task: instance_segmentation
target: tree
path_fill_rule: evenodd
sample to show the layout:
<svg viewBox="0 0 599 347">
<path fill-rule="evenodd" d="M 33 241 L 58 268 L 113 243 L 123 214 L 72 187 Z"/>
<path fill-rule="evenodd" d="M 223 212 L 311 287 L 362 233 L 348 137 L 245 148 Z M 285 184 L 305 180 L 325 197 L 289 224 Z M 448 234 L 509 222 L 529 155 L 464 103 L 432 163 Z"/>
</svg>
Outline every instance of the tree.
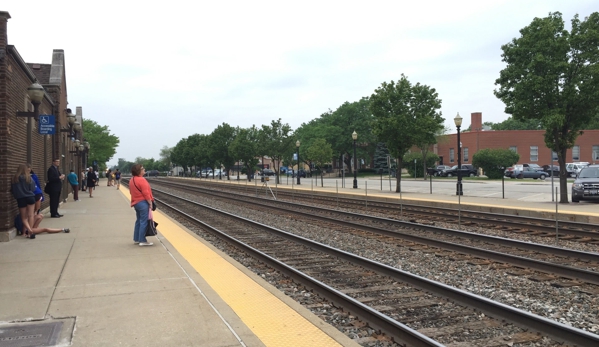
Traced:
<svg viewBox="0 0 599 347">
<path fill-rule="evenodd" d="M 396 177 L 396 192 L 401 192 L 401 174 L 399 174 L 399 168 L 403 167 L 402 162 L 404 154 L 415 145 L 432 136 L 439 130 L 439 121 L 443 122 L 440 111 L 441 102 L 434 88 L 418 84 L 412 85 L 402 73 L 401 79 L 396 84 L 393 80 L 389 83 L 383 82 L 381 86 L 375 90 L 370 99 L 370 109 L 374 118 L 372 128 L 374 133 L 381 141 L 385 143 L 391 155 L 397 158 L 398 173 Z"/>
<path fill-rule="evenodd" d="M 163 146 L 159 154 L 160 159 L 158 160 L 162 163 L 163 167 L 167 167 L 166 171 L 170 170 L 172 162 L 171 157 L 171 153 L 172 149 L 167 146 Z"/>
<path fill-rule="evenodd" d="M 474 167 L 480 167 L 488 178 L 493 179 L 497 179 L 503 177 L 504 169 L 517 163 L 520 156 L 514 151 L 507 149 L 486 149 L 483 149 L 474 154 L 472 163 Z"/>
<path fill-rule="evenodd" d="M 295 147 L 296 139 L 292 135 L 292 128 L 287 124 L 283 124 L 279 118 L 277 121 L 272 120 L 270 125 L 262 125 L 262 128 L 259 133 L 259 141 L 258 150 L 261 154 L 270 157 L 274 165 L 274 169 L 277 179 L 277 184 L 279 181 L 279 169 L 281 162 L 287 154 L 288 155 Z"/>
<path fill-rule="evenodd" d="M 323 168 L 325 164 L 329 163 L 333 155 L 333 151 L 331 145 L 327 143 L 325 139 L 315 139 L 305 152 L 305 155 L 309 161 L 314 163 L 319 170 L 321 174 L 321 186 L 324 186 L 323 175 Z"/>
<path fill-rule="evenodd" d="M 500 88 L 494 94 L 506 104 L 505 111 L 519 121 L 537 119 L 545 131 L 545 145 L 558 154 L 558 161 L 561 169 L 560 180 L 560 203 L 568 203 L 568 194 L 565 159 L 567 150 L 573 147 L 578 136 L 599 110 L 599 50 L 597 49 L 599 40 L 599 12 L 594 12 L 582 22 L 577 15 L 571 20 L 572 27 L 570 32 L 564 29 L 564 23 L 561 13 L 555 12 L 544 18 L 535 18 L 530 25 L 520 30 L 521 36 L 502 46 L 502 60 L 508 66 L 500 72 L 500 76 L 495 83 Z"/>
<path fill-rule="evenodd" d="M 106 167 L 105 163 L 109 161 L 115 154 L 120 141 L 116 135 L 110 134 L 108 126 L 102 126 L 90 119 L 83 119 L 84 139 L 90 143 L 89 157 L 88 162 L 92 162 L 96 161 L 98 164 L 98 169 L 100 172 L 104 171 Z"/>
<path fill-rule="evenodd" d="M 229 146 L 229 151 L 230 155 L 244 165 L 246 169 L 248 181 L 251 181 L 251 174 L 253 173 L 253 169 L 258 162 L 257 158 L 259 155 L 257 141 L 258 143 L 259 131 L 254 125 L 250 128 L 241 128 L 237 127 L 235 130 L 235 135 L 233 140 Z"/>
<path fill-rule="evenodd" d="M 226 123 L 221 124 L 210 134 L 210 141 L 209 145 L 210 155 L 215 161 L 215 167 L 220 169 L 221 165 L 225 167 L 225 171 L 228 173 L 235 162 L 235 158 L 229 153 L 230 144 L 233 142 L 235 135 L 235 129 Z M 228 174 L 227 179 L 230 179 Z"/>
</svg>

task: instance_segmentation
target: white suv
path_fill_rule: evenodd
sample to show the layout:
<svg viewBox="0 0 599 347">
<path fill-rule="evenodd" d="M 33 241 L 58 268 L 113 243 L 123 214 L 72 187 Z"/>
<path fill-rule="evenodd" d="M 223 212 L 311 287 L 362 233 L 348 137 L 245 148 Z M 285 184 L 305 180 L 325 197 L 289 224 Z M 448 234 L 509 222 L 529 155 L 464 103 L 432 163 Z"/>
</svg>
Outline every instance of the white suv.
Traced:
<svg viewBox="0 0 599 347">
<path fill-rule="evenodd" d="M 583 168 L 587 167 L 591 163 L 585 162 L 576 162 L 572 163 L 567 163 L 566 165 L 566 169 L 570 176 L 573 177 L 577 177 L 577 176 Z"/>
</svg>

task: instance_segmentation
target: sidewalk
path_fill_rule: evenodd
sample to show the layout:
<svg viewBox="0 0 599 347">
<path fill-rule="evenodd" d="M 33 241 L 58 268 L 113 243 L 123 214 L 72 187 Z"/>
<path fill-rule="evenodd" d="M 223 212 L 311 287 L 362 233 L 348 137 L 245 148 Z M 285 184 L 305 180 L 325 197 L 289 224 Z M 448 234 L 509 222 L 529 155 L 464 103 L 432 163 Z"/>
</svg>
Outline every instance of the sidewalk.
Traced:
<svg viewBox="0 0 599 347">
<path fill-rule="evenodd" d="M 179 224 L 157 211 L 154 218 L 159 222 L 159 237 L 149 237 L 154 246 L 142 247 L 132 242 L 135 211 L 130 208 L 128 192 L 123 186 L 119 192 L 114 187 L 98 186 L 91 200 L 86 193 L 80 192 L 80 202 L 69 201 L 60 205 L 61 218 L 44 218 L 42 227 L 71 228 L 71 233 L 40 234 L 33 240 L 20 236 L 0 246 L 0 346 L 22 346 L 18 340 L 27 340 L 29 346 L 69 346 L 113 346 L 206 346 L 213 347 L 277 345 L 265 342 L 298 338 L 308 346 L 311 338 L 329 341 L 325 346 L 354 345 L 351 340 L 316 317 L 257 276 L 191 233 L 186 232 Z M 337 334 L 334 339 L 322 333 L 324 329 L 330 335 Z"/>
</svg>

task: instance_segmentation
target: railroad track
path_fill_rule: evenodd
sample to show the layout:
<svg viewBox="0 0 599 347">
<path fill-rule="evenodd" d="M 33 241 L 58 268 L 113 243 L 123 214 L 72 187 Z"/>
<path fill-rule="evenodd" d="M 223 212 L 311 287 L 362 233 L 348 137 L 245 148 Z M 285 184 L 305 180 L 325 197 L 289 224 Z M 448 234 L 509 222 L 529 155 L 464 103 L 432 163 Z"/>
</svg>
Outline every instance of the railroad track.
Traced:
<svg viewBox="0 0 599 347">
<path fill-rule="evenodd" d="M 508 233 L 525 234 L 541 237 L 556 237 L 565 240 L 599 245 L 599 226 L 595 224 L 583 223 L 564 220 L 559 220 L 540 218 L 477 211 L 459 210 L 448 208 L 418 205 L 410 203 L 381 201 L 373 199 L 364 199 L 336 196 L 321 192 L 309 194 L 296 190 L 278 189 L 275 196 L 278 201 L 302 201 L 324 206 L 332 206 L 338 209 L 359 209 L 364 213 L 383 214 L 390 218 L 401 219 L 426 220 L 430 223 L 460 223 L 466 226 L 477 226 L 490 228 Z M 263 187 L 251 187 L 194 180 L 186 183 L 179 183 L 161 179 L 160 184 L 166 184 L 190 186 L 200 186 L 213 191 L 235 192 L 239 194 L 272 198 L 274 194 Z"/>
<path fill-rule="evenodd" d="M 233 195 L 212 191 L 207 191 L 190 186 L 184 186 L 187 192 L 194 191 L 231 201 L 235 199 L 238 203 L 249 204 L 253 207 L 262 206 L 266 209 L 276 209 L 283 210 L 287 213 L 327 223 L 329 228 L 334 229 L 340 225 L 347 230 L 355 230 L 389 239 L 384 242 L 393 242 L 398 245 L 425 252 L 434 252 L 438 255 L 468 262 L 473 265 L 487 265 L 500 269 L 511 268 L 507 272 L 516 276 L 523 276 L 535 281 L 549 281 L 552 285 L 562 287 L 580 286 L 585 283 L 593 285 L 581 289 L 590 294 L 599 294 L 599 272 L 599 253 L 584 252 L 497 237 L 445 228 L 431 225 L 408 222 L 361 214 L 279 201 L 275 202 L 265 199 L 252 199 L 250 203 L 245 196 L 236 199 Z M 173 187 L 182 188 L 179 184 Z"/>
<path fill-rule="evenodd" d="M 412 346 L 465 346 L 522 345 L 544 339 L 546 345 L 553 345 L 545 339 L 552 337 L 555 345 L 564 342 L 581 346 L 594 346 L 599 343 L 599 336 L 552 321 L 431 280 L 426 279 L 292 234 L 223 212 L 218 211 L 192 201 L 157 191 L 163 207 L 178 206 L 177 212 L 223 238 L 289 276 L 331 301 L 358 316 L 376 329 L 380 329 L 397 341 Z"/>
</svg>

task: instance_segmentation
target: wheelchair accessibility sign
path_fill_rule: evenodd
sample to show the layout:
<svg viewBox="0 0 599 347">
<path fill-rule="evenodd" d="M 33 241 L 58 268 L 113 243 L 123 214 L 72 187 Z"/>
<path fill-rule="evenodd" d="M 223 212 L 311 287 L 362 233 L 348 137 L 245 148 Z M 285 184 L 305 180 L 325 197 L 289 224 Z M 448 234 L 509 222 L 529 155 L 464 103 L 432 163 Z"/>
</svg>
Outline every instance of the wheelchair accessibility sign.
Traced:
<svg viewBox="0 0 599 347">
<path fill-rule="evenodd" d="M 55 119 L 55 115 L 40 115 L 39 118 L 39 125 L 38 129 L 39 134 L 46 135 L 52 135 L 56 133 Z"/>
</svg>

